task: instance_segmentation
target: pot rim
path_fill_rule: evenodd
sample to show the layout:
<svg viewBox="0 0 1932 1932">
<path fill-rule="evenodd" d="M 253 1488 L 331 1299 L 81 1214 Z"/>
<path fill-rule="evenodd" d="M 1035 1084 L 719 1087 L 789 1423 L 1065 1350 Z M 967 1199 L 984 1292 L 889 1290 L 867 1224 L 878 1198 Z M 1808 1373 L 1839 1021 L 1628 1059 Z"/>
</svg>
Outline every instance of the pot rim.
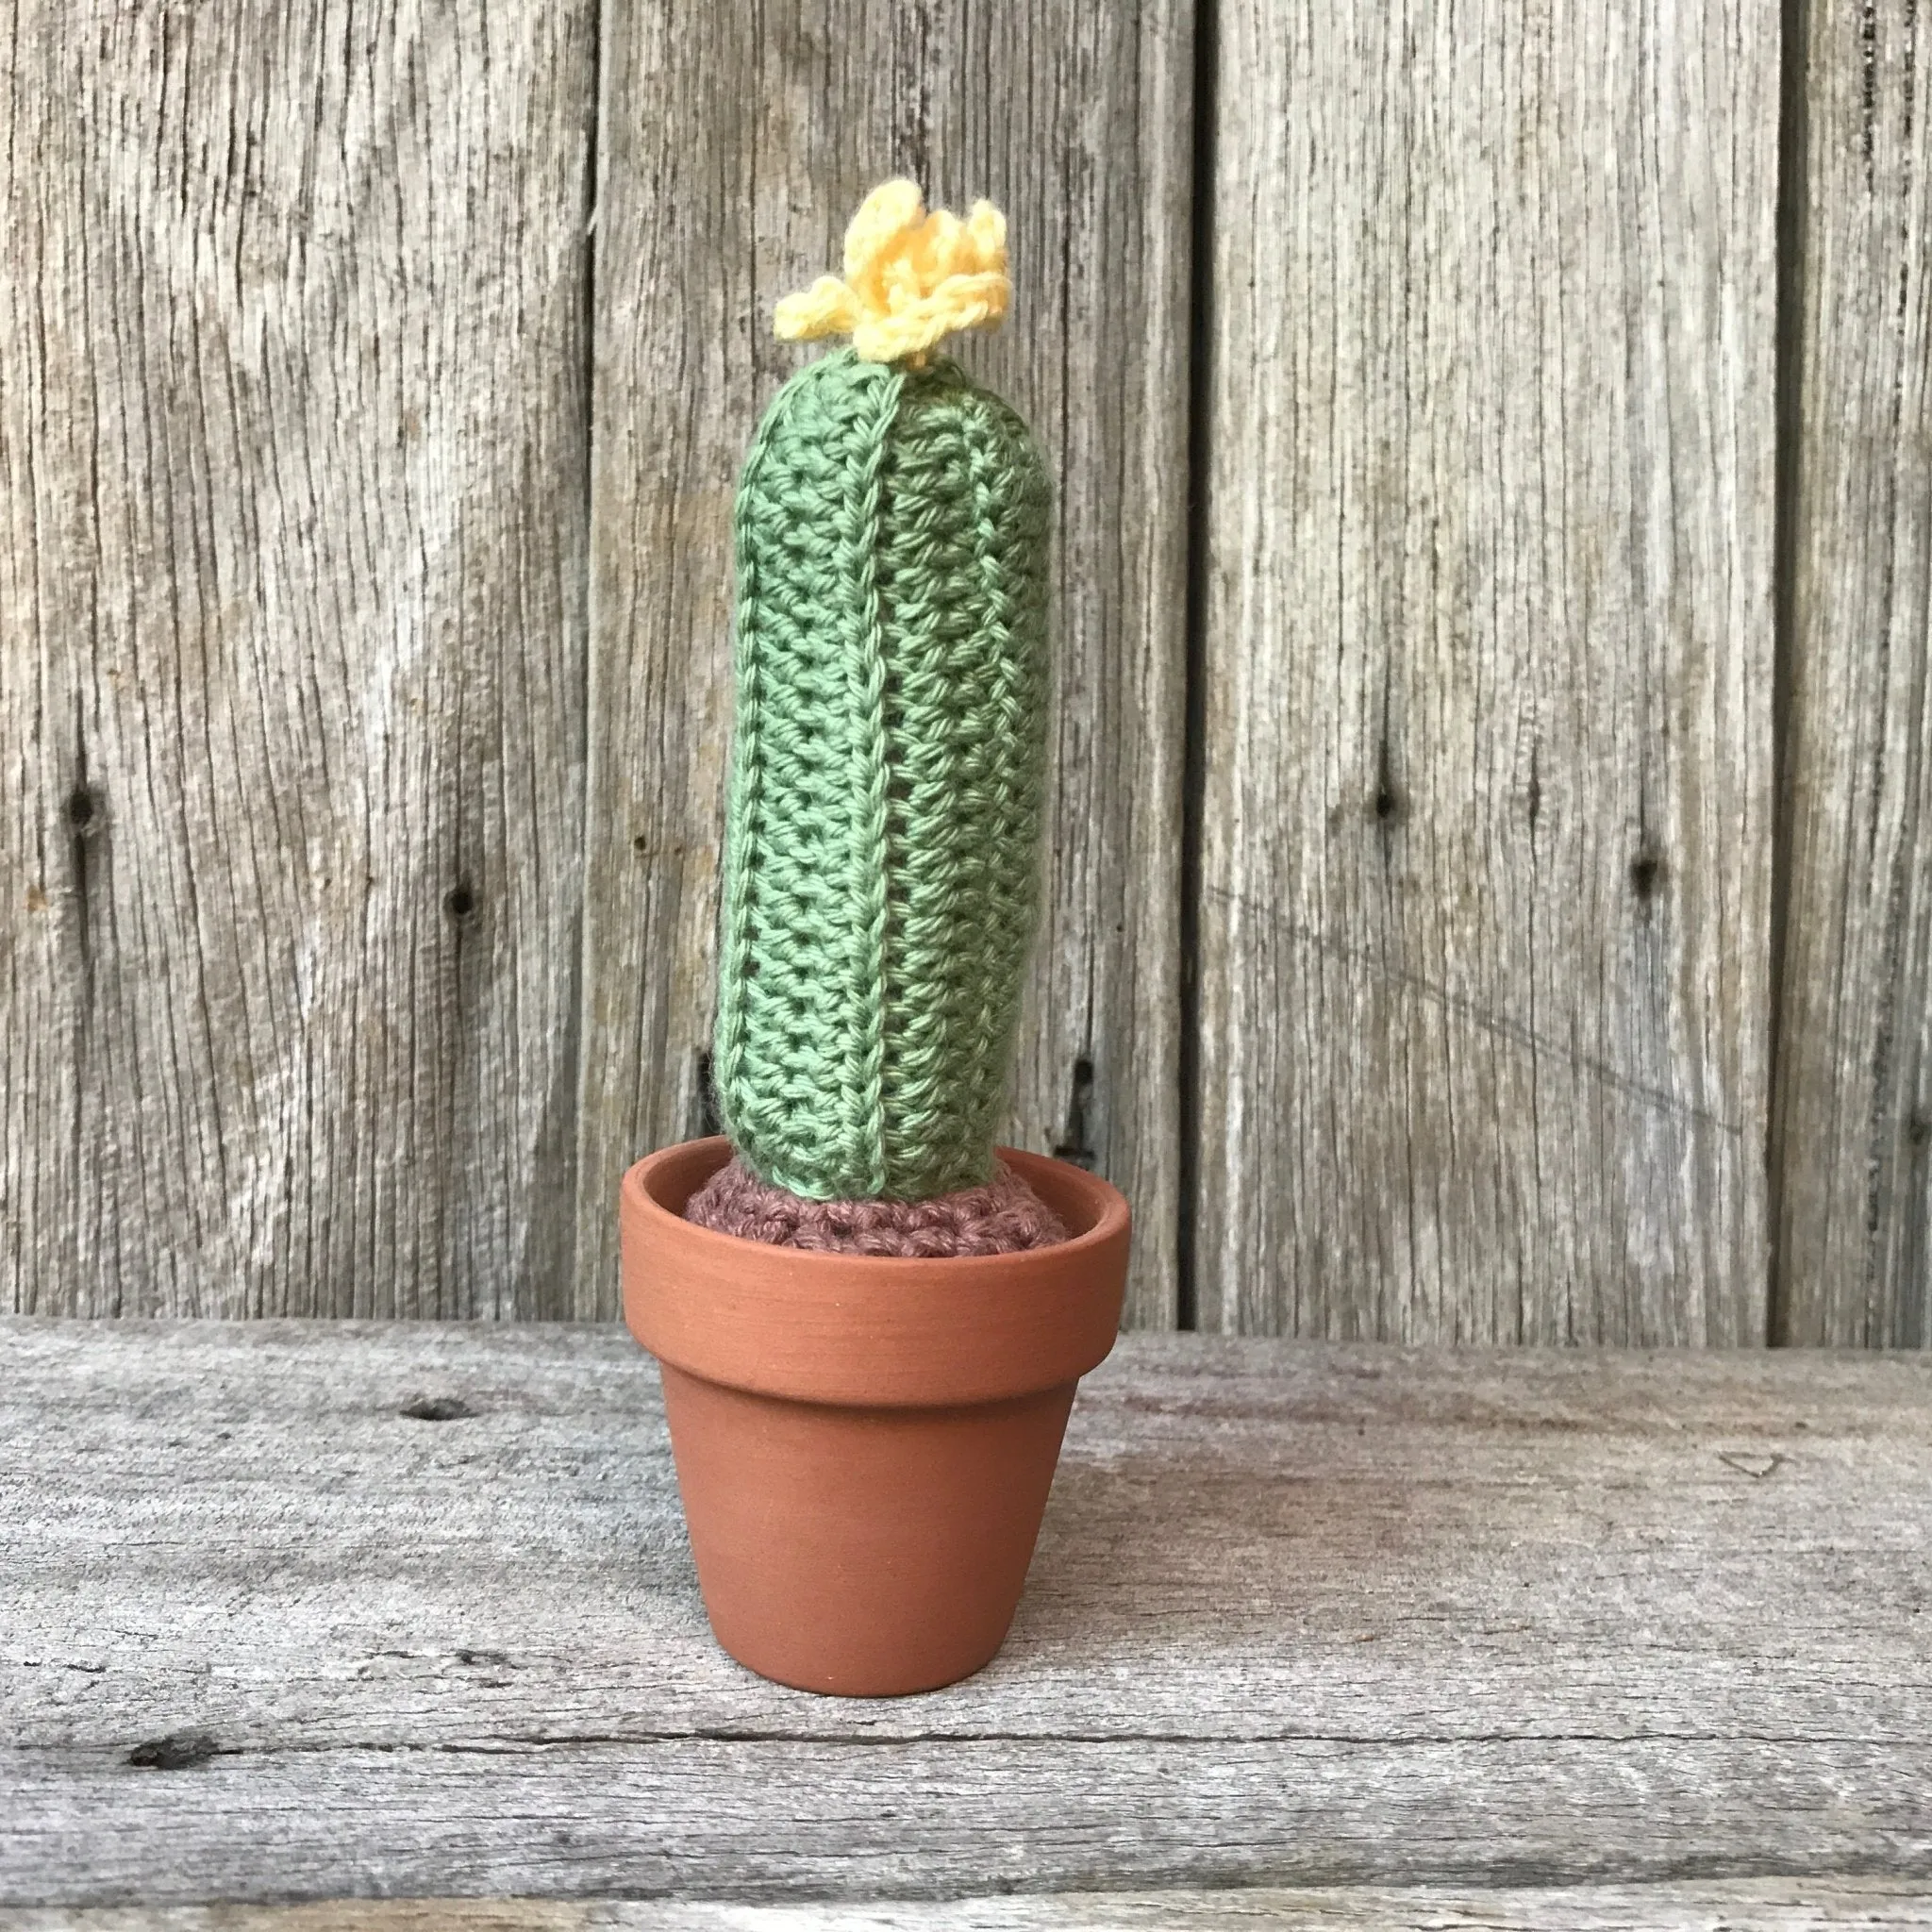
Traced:
<svg viewBox="0 0 1932 1932">
<path fill-rule="evenodd" d="M 675 1219 L 680 1228 L 698 1228 L 684 1219 L 681 1209 L 689 1195 L 729 1158 L 734 1149 L 727 1136 L 714 1135 L 670 1145 L 638 1160 L 623 1177 L 626 1195 L 636 1185 L 647 1212 Z M 1053 1251 L 1102 1244 L 1131 1217 L 1125 1198 L 1109 1183 L 1087 1170 L 1052 1157 L 1003 1146 L 995 1148 L 996 1156 L 1036 1189 L 1043 1178 L 1053 1188 L 1058 1175 L 1077 1175 L 1090 1184 L 1095 1216 L 1091 1225 L 1051 1245 Z M 841 1254 L 817 1250 L 787 1249 L 782 1251 L 806 1269 L 821 1266 L 826 1274 L 842 1275 L 855 1265 L 904 1271 L 998 1270 L 1029 1250 L 1003 1254 L 947 1257 L 902 1257 Z M 772 1244 L 708 1227 L 696 1231 L 750 1249 L 770 1252 Z M 682 1188 L 686 1162 L 696 1176 L 691 1188 Z"/>
<path fill-rule="evenodd" d="M 625 1312 L 635 1338 L 655 1356 L 708 1381 L 787 1399 L 865 1407 L 943 1407 L 1008 1399 L 1072 1382 L 1107 1357 L 1118 1330 L 1131 1224 L 1128 1203 L 1109 1182 L 1066 1162 L 1005 1147 L 998 1151 L 1078 1232 L 1051 1246 L 1001 1255 L 927 1257 L 850 1256 L 779 1247 L 697 1225 L 682 1218 L 683 1202 L 730 1156 L 730 1141 L 719 1135 L 661 1149 L 634 1165 L 624 1177 L 621 1206 Z"/>
</svg>

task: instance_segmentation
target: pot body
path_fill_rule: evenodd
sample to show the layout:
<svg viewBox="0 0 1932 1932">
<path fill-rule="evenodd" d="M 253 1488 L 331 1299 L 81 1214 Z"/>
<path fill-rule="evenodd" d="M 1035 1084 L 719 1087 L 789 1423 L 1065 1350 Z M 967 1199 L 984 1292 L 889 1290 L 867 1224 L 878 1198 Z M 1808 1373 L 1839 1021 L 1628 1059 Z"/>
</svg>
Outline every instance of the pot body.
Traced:
<svg viewBox="0 0 1932 1932">
<path fill-rule="evenodd" d="M 683 1203 L 730 1154 L 722 1137 L 666 1149 L 633 1167 L 623 1184 L 622 1236 L 625 1316 L 635 1337 L 659 1359 L 679 1485 L 707 1608 L 719 1643 L 751 1670 L 797 1688 L 847 1695 L 890 1695 L 937 1688 L 976 1671 L 996 1654 L 1019 1602 L 1078 1377 L 1108 1354 L 1119 1324 L 1129 1235 L 1127 1205 L 1109 1184 L 1058 1160 L 1001 1150 L 1070 1227 L 1067 1241 L 1008 1256 L 921 1259 L 831 1256 L 751 1242 L 683 1221 Z"/>
</svg>

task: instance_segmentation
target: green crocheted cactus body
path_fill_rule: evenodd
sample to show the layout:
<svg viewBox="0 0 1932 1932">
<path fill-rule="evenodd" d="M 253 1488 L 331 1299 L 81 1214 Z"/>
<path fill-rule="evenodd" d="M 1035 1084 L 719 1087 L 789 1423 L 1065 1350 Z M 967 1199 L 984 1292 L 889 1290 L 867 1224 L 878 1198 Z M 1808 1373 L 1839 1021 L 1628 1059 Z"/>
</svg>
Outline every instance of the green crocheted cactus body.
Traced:
<svg viewBox="0 0 1932 1932">
<path fill-rule="evenodd" d="M 844 350 L 807 367 L 774 401 L 748 456 L 737 502 L 736 700 L 715 1072 L 724 1122 L 741 1157 L 762 1177 L 808 1198 L 925 1199 L 990 1179 L 1037 898 L 1046 699 L 1047 480 L 1027 430 L 1009 408 L 941 358 L 922 372 L 861 360 Z"/>
</svg>

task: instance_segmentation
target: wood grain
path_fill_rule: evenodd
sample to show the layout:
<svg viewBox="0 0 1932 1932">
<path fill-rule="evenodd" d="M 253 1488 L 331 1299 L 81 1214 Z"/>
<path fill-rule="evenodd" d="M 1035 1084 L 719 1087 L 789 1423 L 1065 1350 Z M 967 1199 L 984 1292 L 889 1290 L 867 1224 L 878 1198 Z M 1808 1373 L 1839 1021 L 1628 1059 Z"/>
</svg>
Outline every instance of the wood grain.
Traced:
<svg viewBox="0 0 1932 1932">
<path fill-rule="evenodd" d="M 1213 178 L 1201 883 L 1198 1299 L 1204 1327 L 1424 1341 L 1745 1342 L 1764 1339 L 1770 924 L 1774 304 L 1778 59 L 1776 15 L 1735 0 L 1696 8 L 1486 0 L 1402 9 L 1228 7 L 1221 13 Z"/>
<path fill-rule="evenodd" d="M 1814 1932 L 1814 1928 L 1855 1926 L 1874 1932 L 1932 1924 L 1932 1893 L 1917 1882 L 1858 1875 L 1686 1882 L 1637 1886 L 1475 1888 L 1255 1888 L 917 1901 L 759 1906 L 710 1901 L 364 1900 L 289 1906 L 0 1909 L 0 1932 L 1241 1932 L 1258 1927 L 1348 1928 L 1348 1932 Z"/>
<path fill-rule="evenodd" d="M 1797 394 L 1784 803 L 1790 872 L 1783 936 L 1775 1142 L 1780 1338 L 1789 1341 L 1924 1346 L 1932 1341 L 1932 124 L 1924 95 L 1932 62 L 1932 12 L 1909 0 L 1807 0 L 1802 15 L 1803 136 L 1797 289 Z"/>
<path fill-rule="evenodd" d="M 1083 1387 L 1019 1623 L 992 1668 L 942 1694 L 889 1702 L 818 1700 L 751 1678 L 711 1646 L 693 1585 L 653 1372 L 620 1331 L 584 1324 L 0 1324 L 0 1905 L 290 1901 L 350 1894 L 882 1899 L 1104 1889 L 1640 1883 L 1851 1871 L 1932 1880 L 1932 1659 L 1923 1628 L 1932 1589 L 1932 1357 L 1773 1354 L 1419 1354 L 1191 1337 L 1130 1337 Z"/>
<path fill-rule="evenodd" d="M 0 1307 L 103 1313 L 533 1314 L 556 1307 L 571 1264 L 583 704 L 587 316 L 583 266 L 594 9 L 587 4 L 356 8 L 340 0 L 183 7 L 16 0 L 0 30 L 6 248 L 0 258 Z"/>
<path fill-rule="evenodd" d="M 1178 1190 L 1179 833 L 1183 731 L 1191 8 L 1170 0 L 1130 9 L 1061 0 L 1016 10 L 878 1 L 786 0 L 758 8 L 615 8 L 606 12 L 598 233 L 585 1004 L 576 1312 L 608 1317 L 617 1307 L 614 1200 L 626 1163 L 701 1126 L 700 1061 L 709 1046 L 717 872 L 729 716 L 730 502 L 758 414 L 804 354 L 770 339 L 773 302 L 836 264 L 842 225 L 870 186 L 910 174 L 938 204 L 993 198 L 1010 218 L 1017 297 L 1001 337 L 960 343 L 961 359 L 1019 407 L 1041 438 L 1058 490 L 1055 642 L 1058 680 L 1044 922 L 1026 1012 L 1011 1139 L 1092 1164 L 1127 1191 L 1138 1215 L 1128 1322 L 1174 1324 Z"/>
</svg>

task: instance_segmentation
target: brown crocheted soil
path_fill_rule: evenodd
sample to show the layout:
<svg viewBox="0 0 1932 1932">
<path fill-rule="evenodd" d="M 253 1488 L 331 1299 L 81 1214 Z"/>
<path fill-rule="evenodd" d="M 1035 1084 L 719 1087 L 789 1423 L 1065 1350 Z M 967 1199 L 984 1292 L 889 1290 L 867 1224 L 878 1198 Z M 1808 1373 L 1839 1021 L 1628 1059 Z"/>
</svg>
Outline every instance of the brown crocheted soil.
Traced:
<svg viewBox="0 0 1932 1932">
<path fill-rule="evenodd" d="M 758 1179 L 736 1156 L 686 1202 L 685 1218 L 703 1226 L 766 1243 L 824 1252 L 909 1257 L 992 1255 L 1046 1246 L 1068 1238 L 1064 1224 L 1017 1173 L 1000 1162 L 990 1183 L 918 1203 L 874 1200 L 813 1201 Z"/>
</svg>

